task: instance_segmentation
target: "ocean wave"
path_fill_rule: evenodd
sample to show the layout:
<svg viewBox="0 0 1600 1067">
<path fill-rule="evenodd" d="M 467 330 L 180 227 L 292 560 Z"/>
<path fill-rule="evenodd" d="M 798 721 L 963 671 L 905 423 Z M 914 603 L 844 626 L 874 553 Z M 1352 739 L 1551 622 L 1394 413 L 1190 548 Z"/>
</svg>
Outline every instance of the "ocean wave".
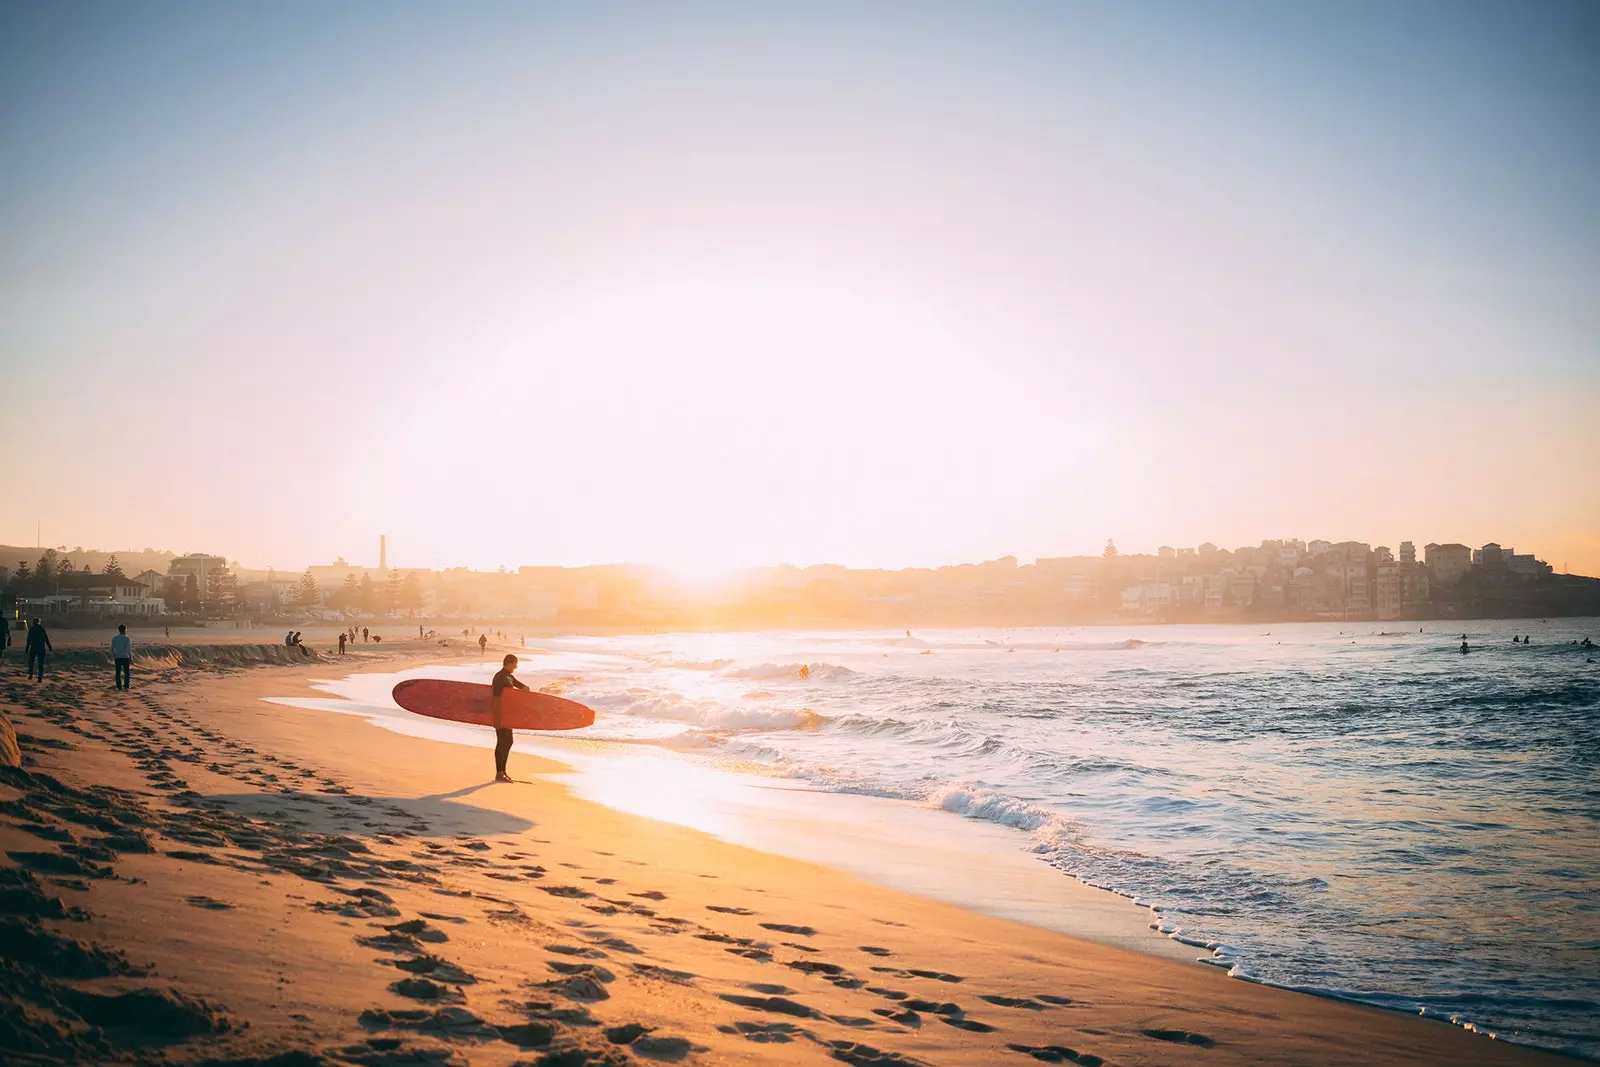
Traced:
<svg viewBox="0 0 1600 1067">
<path fill-rule="evenodd" d="M 608 714 L 637 718 L 686 724 L 704 730 L 728 731 L 747 730 L 813 730 L 826 721 L 824 717 L 808 709 L 779 708 L 767 706 L 735 706 L 712 700 L 696 699 L 669 692 L 632 690 L 618 697 L 588 697 L 589 703 Z"/>
<path fill-rule="evenodd" d="M 967 817 L 1000 824 L 1032 833 L 1042 828 L 1065 829 L 1066 821 L 1052 811 L 993 790 L 959 784 L 942 786 L 934 790 L 926 799 L 927 805 Z"/>
<path fill-rule="evenodd" d="M 785 678 L 800 679 L 802 668 L 806 669 L 810 680 L 841 680 L 857 676 L 861 673 L 844 666 L 825 663 L 764 663 L 759 665 L 727 671 L 725 677 L 745 679 L 774 679 Z"/>
</svg>

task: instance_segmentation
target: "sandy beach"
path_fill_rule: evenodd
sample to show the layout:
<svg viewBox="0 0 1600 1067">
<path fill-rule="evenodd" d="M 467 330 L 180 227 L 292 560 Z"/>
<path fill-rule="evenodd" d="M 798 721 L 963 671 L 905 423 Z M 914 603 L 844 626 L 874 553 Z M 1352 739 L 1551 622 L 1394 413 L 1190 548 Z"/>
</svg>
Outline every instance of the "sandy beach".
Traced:
<svg viewBox="0 0 1600 1067">
<path fill-rule="evenodd" d="M 0 887 L 7 963 L 0 973 L 0 1046 L 8 1063 L 147 1062 L 305 1065 L 706 1063 L 993 1064 L 1526 1064 L 1571 1062 L 1441 1023 L 1233 980 L 1215 968 L 1065 935 L 873 885 L 838 870 L 725 843 L 701 832 L 588 803 L 549 777 L 566 769 L 548 759 L 514 751 L 511 785 L 491 785 L 489 752 L 383 731 L 358 718 L 267 703 L 263 698 L 310 693 L 313 680 L 477 655 L 477 648 L 397 640 L 329 662 L 323 634 L 312 662 L 278 645 L 217 645 L 214 631 L 143 649 L 131 692 L 115 692 L 103 653 L 69 646 L 101 635 L 61 633 L 46 682 L 29 684 L 17 655 L 0 662 L 0 710 L 16 729 L 24 766 L 0 770 Z"/>
</svg>

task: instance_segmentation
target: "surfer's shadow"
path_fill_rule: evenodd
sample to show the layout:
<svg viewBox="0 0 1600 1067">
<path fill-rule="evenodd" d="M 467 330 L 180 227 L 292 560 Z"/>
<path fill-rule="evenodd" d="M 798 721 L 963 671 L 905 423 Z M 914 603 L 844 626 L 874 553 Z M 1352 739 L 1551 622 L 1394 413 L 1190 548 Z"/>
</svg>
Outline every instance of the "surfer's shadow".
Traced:
<svg viewBox="0 0 1600 1067">
<path fill-rule="evenodd" d="M 430 835 L 469 834 L 473 835 L 516 834 L 535 828 L 535 821 L 515 814 L 461 802 L 458 798 L 467 796 L 496 783 L 486 782 L 447 793 L 414 798 L 314 792 L 260 793 L 221 795 L 208 798 L 211 804 L 255 818 L 288 824 L 313 832 L 330 832 L 353 836 L 373 836 L 405 832 Z"/>
</svg>

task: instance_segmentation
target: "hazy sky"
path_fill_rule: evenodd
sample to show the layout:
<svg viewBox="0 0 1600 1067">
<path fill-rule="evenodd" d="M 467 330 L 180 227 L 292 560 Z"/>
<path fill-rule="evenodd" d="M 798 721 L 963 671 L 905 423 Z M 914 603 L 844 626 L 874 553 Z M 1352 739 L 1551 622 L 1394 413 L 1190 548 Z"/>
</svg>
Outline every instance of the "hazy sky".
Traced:
<svg viewBox="0 0 1600 1067">
<path fill-rule="evenodd" d="M 374 559 L 380 531 L 399 565 L 650 561 L 698 569 L 782 560 L 892 566 L 1097 551 L 1109 535 L 1126 550 L 1282 536 L 1507 543 L 1593 575 L 1600 559 L 1600 4 L 1547 2 L 1125 3 L 65 3 L 0 5 L 0 542 L 57 543 L 220 552 L 255 565 Z"/>
</svg>

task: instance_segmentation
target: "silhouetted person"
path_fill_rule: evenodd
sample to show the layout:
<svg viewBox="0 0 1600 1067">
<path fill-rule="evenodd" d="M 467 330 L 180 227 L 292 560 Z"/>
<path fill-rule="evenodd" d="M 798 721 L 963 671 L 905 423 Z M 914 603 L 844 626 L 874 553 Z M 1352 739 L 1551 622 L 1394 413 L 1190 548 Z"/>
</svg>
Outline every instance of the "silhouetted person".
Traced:
<svg viewBox="0 0 1600 1067">
<path fill-rule="evenodd" d="M 1469 653 L 1470 649 L 1467 641 L 1463 640 L 1460 647 L 1459 651 L 1464 654 Z"/>
<path fill-rule="evenodd" d="M 347 639 L 347 635 L 342 632 L 338 636 L 338 654 L 342 656 L 345 654 Z"/>
<path fill-rule="evenodd" d="M 485 651 L 488 640 L 486 635 L 480 635 L 478 641 L 480 648 L 480 655 Z"/>
<path fill-rule="evenodd" d="M 1531 645 L 1531 635 L 1524 635 L 1523 640 L 1523 645 Z"/>
<path fill-rule="evenodd" d="M 1513 640 L 1513 644 L 1520 644 L 1521 640 L 1520 636 L 1514 635 Z"/>
<path fill-rule="evenodd" d="M 3 659 L 5 650 L 12 643 L 11 628 L 10 620 L 0 620 L 0 659 Z"/>
<path fill-rule="evenodd" d="M 419 624 L 418 631 L 419 639 L 424 639 L 425 635 L 424 632 L 424 628 L 422 624 Z"/>
<path fill-rule="evenodd" d="M 35 616 L 25 636 L 25 650 L 28 666 L 28 675 L 31 680 L 42 681 L 43 677 L 47 653 L 53 650 L 49 637 L 39 618 Z"/>
<path fill-rule="evenodd" d="M 508 687 L 527 691 L 528 687 L 514 677 L 514 672 L 518 664 L 517 656 L 508 654 L 504 658 L 502 668 L 493 676 L 491 698 L 491 715 L 496 734 L 495 759 L 496 774 L 494 779 L 498 782 L 512 781 L 506 770 L 507 760 L 513 741 L 513 730 L 502 726 L 502 695 Z"/>
<path fill-rule="evenodd" d="M 131 671 L 132 649 L 131 639 L 127 636 L 125 624 L 119 624 L 117 634 L 111 640 L 111 653 L 114 661 L 115 679 L 115 687 L 124 690 L 131 688 Z"/>
<path fill-rule="evenodd" d="M 366 627 L 362 627 L 361 632 L 362 638 L 364 642 L 368 641 L 369 637 L 369 629 Z"/>
<path fill-rule="evenodd" d="M 284 645 L 287 647 L 293 647 L 294 643 L 294 632 L 291 630 L 285 634 Z"/>
</svg>

